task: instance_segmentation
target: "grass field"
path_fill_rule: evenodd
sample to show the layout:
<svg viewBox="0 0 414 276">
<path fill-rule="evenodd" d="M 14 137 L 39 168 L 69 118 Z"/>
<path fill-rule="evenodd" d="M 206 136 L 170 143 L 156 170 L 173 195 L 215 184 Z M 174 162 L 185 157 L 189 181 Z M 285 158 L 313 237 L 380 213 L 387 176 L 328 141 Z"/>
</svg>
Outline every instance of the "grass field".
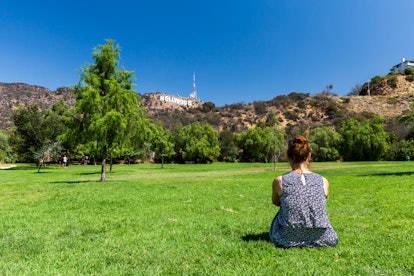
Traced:
<svg viewBox="0 0 414 276">
<path fill-rule="evenodd" d="M 270 201 L 271 183 L 274 177 L 288 171 L 287 163 L 279 164 L 276 172 L 271 164 L 233 164 L 217 163 L 205 165 L 167 165 L 162 169 L 158 164 L 120 165 L 114 167 L 114 173 L 107 175 L 107 183 L 98 183 L 100 167 L 75 165 L 65 168 L 51 165 L 37 173 L 34 166 L 22 164 L 7 170 L 0 170 L 0 275 L 245 275 L 414 275 L 414 203 L 414 162 L 378 162 L 346 163 L 313 163 L 312 168 L 330 180 L 330 196 L 328 200 L 328 211 L 331 222 L 338 234 L 340 241 L 337 247 L 317 249 L 282 249 L 274 247 L 268 240 L 268 229 L 277 209 Z"/>
</svg>

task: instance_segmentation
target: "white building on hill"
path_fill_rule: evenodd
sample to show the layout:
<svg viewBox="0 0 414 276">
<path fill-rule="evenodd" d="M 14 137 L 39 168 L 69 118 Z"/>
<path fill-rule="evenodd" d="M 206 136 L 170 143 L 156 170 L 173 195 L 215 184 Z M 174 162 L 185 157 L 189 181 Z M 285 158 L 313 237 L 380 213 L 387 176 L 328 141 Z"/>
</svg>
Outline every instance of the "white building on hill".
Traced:
<svg viewBox="0 0 414 276">
<path fill-rule="evenodd" d="M 403 71 L 407 68 L 414 68 L 414 60 L 407 60 L 404 58 L 402 58 L 402 62 L 398 64 L 393 66 L 390 70 L 392 72 L 405 72 Z"/>
</svg>

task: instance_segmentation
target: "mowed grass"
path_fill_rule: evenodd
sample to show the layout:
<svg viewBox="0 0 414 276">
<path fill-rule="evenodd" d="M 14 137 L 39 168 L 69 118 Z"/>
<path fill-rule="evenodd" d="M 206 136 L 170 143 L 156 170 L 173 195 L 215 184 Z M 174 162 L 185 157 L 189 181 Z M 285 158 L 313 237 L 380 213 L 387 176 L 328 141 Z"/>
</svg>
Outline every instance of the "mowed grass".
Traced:
<svg viewBox="0 0 414 276">
<path fill-rule="evenodd" d="M 336 248 L 279 249 L 268 241 L 269 226 L 277 210 L 270 200 L 272 178 L 289 170 L 286 163 L 278 164 L 277 170 L 273 171 L 273 164 L 218 163 L 202 165 L 166 165 L 162 170 L 159 164 L 117 165 L 104 183 L 99 182 L 100 167 L 75 165 L 65 168 L 51 165 L 37 173 L 34 166 L 20 165 L 10 170 L 0 170 L 0 275 L 243 275 L 414 275 L 414 269 L 414 178 L 414 162 L 375 162 L 345 163 L 312 163 L 313 170 L 327 177 L 330 183 L 330 196 L 328 200 L 328 211 L 331 222 L 341 240 Z"/>
</svg>

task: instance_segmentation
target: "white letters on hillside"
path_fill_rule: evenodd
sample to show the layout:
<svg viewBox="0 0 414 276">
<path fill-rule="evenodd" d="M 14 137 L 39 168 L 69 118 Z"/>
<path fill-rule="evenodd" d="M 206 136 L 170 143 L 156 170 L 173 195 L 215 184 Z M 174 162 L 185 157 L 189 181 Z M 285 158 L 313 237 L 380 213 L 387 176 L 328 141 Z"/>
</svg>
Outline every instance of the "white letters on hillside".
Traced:
<svg viewBox="0 0 414 276">
<path fill-rule="evenodd" d="M 191 100 L 187 100 L 179 98 L 173 96 L 165 95 L 160 95 L 160 101 L 162 102 L 166 102 L 175 103 L 179 105 L 191 107 L 192 106 L 192 102 Z"/>
</svg>

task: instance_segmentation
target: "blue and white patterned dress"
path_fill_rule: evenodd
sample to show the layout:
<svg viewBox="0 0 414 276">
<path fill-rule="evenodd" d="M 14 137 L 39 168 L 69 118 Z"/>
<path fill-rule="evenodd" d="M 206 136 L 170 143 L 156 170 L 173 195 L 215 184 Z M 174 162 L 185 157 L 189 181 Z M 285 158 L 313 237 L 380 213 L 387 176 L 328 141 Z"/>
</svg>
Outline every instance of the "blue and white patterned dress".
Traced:
<svg viewBox="0 0 414 276">
<path fill-rule="evenodd" d="M 280 208 L 272 222 L 270 230 L 270 239 L 276 246 L 285 247 L 315 247 L 322 246 L 326 247 L 338 245 L 338 237 L 331 225 L 326 212 L 326 199 L 324 191 L 324 181 L 321 175 L 314 173 L 305 173 L 303 174 L 292 172 L 282 175 L 282 194 L 280 198 L 281 202 Z M 305 184 L 302 182 L 301 177 L 305 179 Z"/>
</svg>

